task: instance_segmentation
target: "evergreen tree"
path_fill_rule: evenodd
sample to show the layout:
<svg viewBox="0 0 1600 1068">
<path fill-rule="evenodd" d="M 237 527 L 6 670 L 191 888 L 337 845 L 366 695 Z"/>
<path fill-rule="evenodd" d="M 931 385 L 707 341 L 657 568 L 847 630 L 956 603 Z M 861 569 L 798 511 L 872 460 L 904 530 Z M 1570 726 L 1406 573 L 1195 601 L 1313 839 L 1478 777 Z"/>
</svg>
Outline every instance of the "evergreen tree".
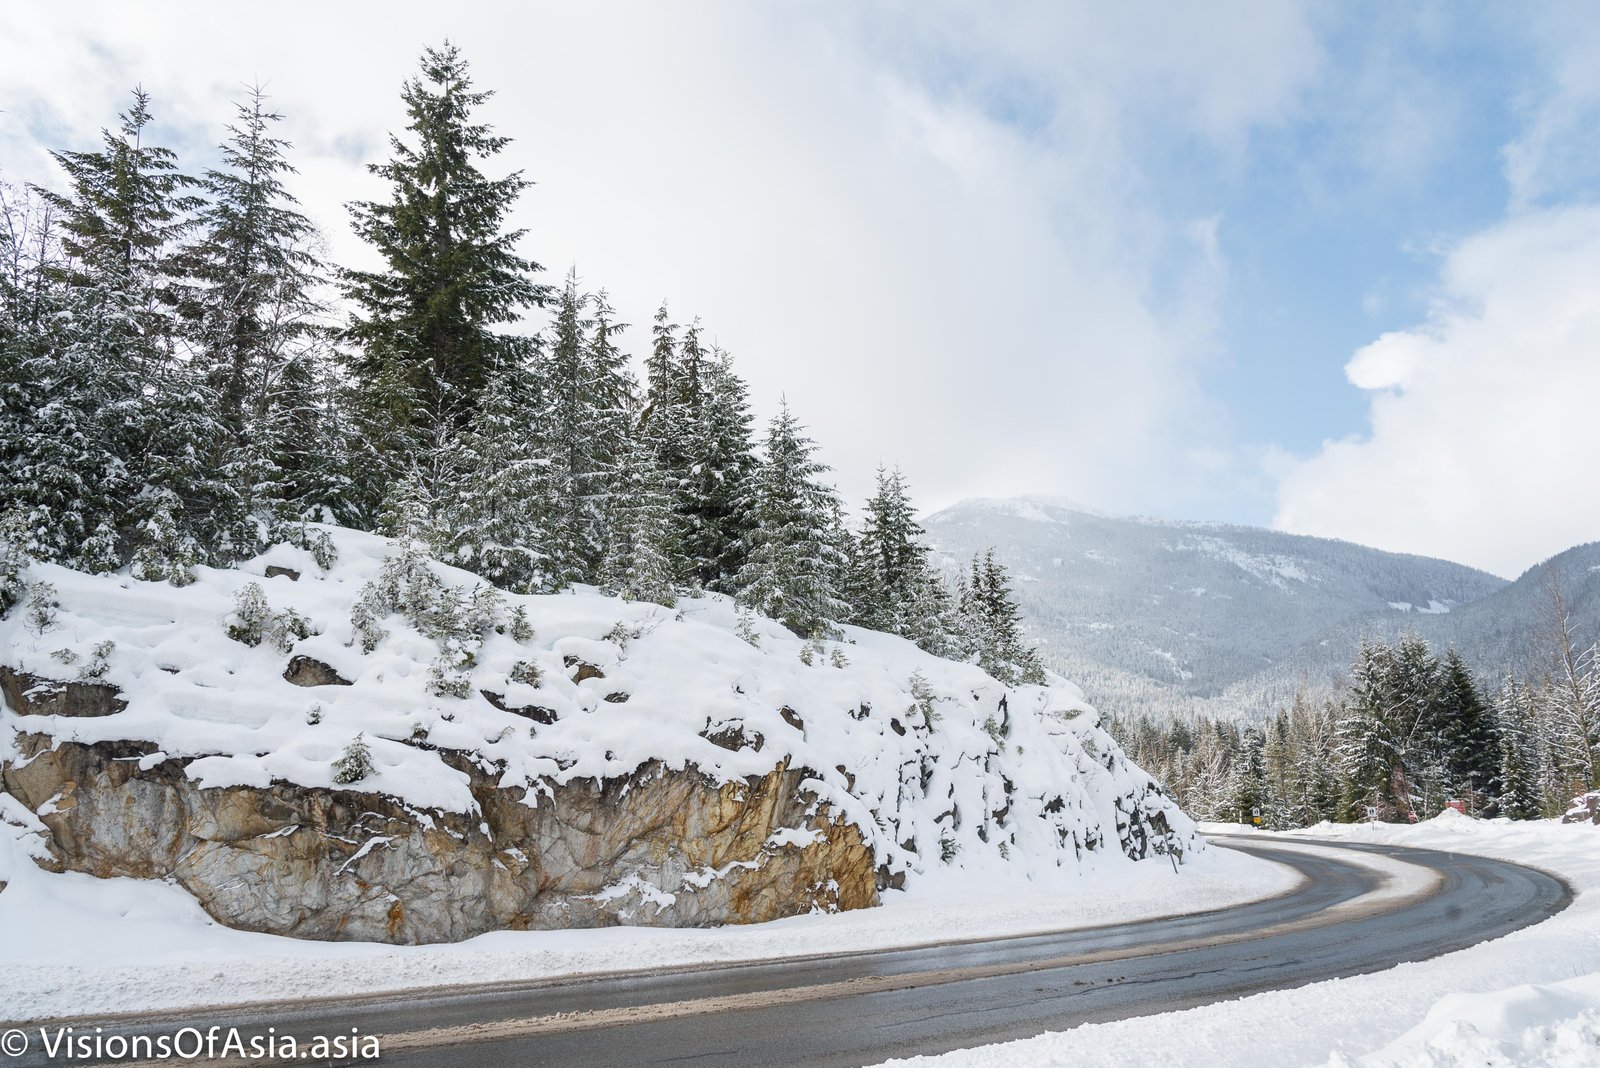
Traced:
<svg viewBox="0 0 1600 1068">
<path fill-rule="evenodd" d="M 966 621 L 961 634 L 980 667 L 1007 685 L 1044 683 L 1045 673 L 1037 653 L 1025 641 L 1021 627 L 1021 614 L 1012 594 L 1006 568 L 995 559 L 992 547 L 980 561 L 976 555 L 972 558 L 969 581 L 961 594 L 960 612 Z"/>
<path fill-rule="evenodd" d="M 704 397 L 690 428 L 686 449 L 686 478 L 681 488 L 683 502 L 681 552 L 686 559 L 691 581 L 711 591 L 733 593 L 734 581 L 746 559 L 752 520 L 754 474 L 757 470 L 745 384 L 732 369 L 731 357 L 716 349 L 703 368 Z"/>
<path fill-rule="evenodd" d="M 546 298 L 546 287 L 532 281 L 540 266 L 515 252 L 524 232 L 503 229 L 514 203 L 529 183 L 519 171 L 498 179 L 486 177 L 478 167 L 510 143 L 471 116 L 493 94 L 474 90 L 466 62 L 455 45 L 424 51 L 420 76 L 408 80 L 402 92 L 414 145 L 391 135 L 392 159 L 368 168 L 391 185 L 389 200 L 351 203 L 353 227 L 386 261 L 382 270 L 343 272 L 345 295 L 357 308 L 346 335 L 360 347 L 351 367 L 363 384 L 392 391 L 380 404 L 407 428 L 466 425 L 490 376 L 527 355 L 523 341 L 493 330 Z"/>
<path fill-rule="evenodd" d="M 1498 776 L 1499 794 L 1496 800 L 1497 814 L 1516 820 L 1537 819 L 1541 813 L 1540 796 L 1532 752 L 1533 744 L 1530 734 L 1532 703 L 1530 696 L 1515 680 L 1508 677 L 1497 698 L 1495 708 L 1495 729 L 1498 752 Z"/>
<path fill-rule="evenodd" d="M 848 623 L 872 629 L 881 622 L 882 610 L 885 598 L 879 584 L 879 576 L 867 554 L 863 550 L 862 539 L 845 530 L 840 540 L 840 550 L 843 556 L 841 572 L 844 577 L 839 594 L 849 607 Z"/>
<path fill-rule="evenodd" d="M 699 326 L 697 321 L 680 335 L 681 327 L 671 322 L 665 303 L 656 314 L 652 334 L 652 350 L 646 361 L 647 378 L 645 404 L 641 417 L 641 430 L 656 452 L 659 464 L 673 495 L 675 522 L 674 557 L 688 557 L 687 543 L 698 505 L 693 493 L 694 474 L 691 456 L 695 430 L 705 398 L 702 389 L 704 355 L 699 344 Z M 694 570 L 692 561 L 684 560 L 685 567 Z"/>
<path fill-rule="evenodd" d="M 1265 738 L 1258 729 L 1251 727 L 1244 729 L 1238 754 L 1232 763 L 1229 775 L 1226 807 L 1232 819 L 1245 824 L 1252 823 L 1259 812 L 1264 820 L 1270 807 L 1267 786 L 1265 755 Z"/>
<path fill-rule="evenodd" d="M 363 522 L 356 487 L 356 459 L 363 443 L 354 440 L 355 431 L 340 401 L 340 387 L 316 353 L 307 353 L 285 363 L 279 382 L 279 396 L 269 408 L 267 422 L 259 429 L 251 447 L 272 459 L 266 474 L 271 483 L 263 493 L 277 508 L 283 521 L 317 521 L 356 527 Z"/>
<path fill-rule="evenodd" d="M 679 326 L 671 322 L 667 305 L 664 301 L 654 315 L 651 350 L 646 360 L 646 379 L 645 408 L 641 422 L 642 426 L 651 426 L 666 417 L 666 410 L 674 405 L 678 399 L 676 384 L 678 335 Z M 655 437 L 658 441 L 662 435 L 656 432 Z"/>
<path fill-rule="evenodd" d="M 857 604 L 857 617 L 862 625 L 909 637 L 926 647 L 938 645 L 943 631 L 944 600 L 941 585 L 931 571 L 924 529 L 919 525 L 900 470 L 888 472 L 879 467 L 875 492 L 866 504 L 860 541 L 861 565 L 866 570 L 861 594 L 866 601 Z"/>
<path fill-rule="evenodd" d="M 247 102 L 236 106 L 236 120 L 221 147 L 222 166 L 208 171 L 200 184 L 207 199 L 197 216 L 199 238 L 184 256 L 193 280 L 185 304 L 190 336 L 226 434 L 217 464 L 233 484 L 245 511 L 295 517 L 331 507 L 334 487 L 324 479 L 307 477 L 318 462 L 307 451 L 313 444 L 330 445 L 325 428 L 315 425 L 329 392 L 320 349 L 326 333 L 320 321 L 324 308 L 314 293 L 323 280 L 323 267 L 314 250 L 316 232 L 282 182 L 294 170 L 285 157 L 289 144 L 270 132 L 281 116 L 267 109 L 262 91 L 256 87 Z"/>
<path fill-rule="evenodd" d="M 674 563 L 669 548 L 672 536 L 671 497 L 651 446 L 637 437 L 628 442 L 611 504 L 610 539 L 601 571 L 602 588 L 628 599 L 670 605 L 674 599 L 673 580 Z"/>
<path fill-rule="evenodd" d="M 5 516 L 8 535 L 31 557 L 95 572 L 115 569 L 123 563 L 128 502 L 140 492 L 127 459 L 139 453 L 148 410 L 136 364 L 142 334 L 123 302 L 100 288 L 53 293 L 51 310 L 35 328 L 12 333 L 5 346 L 4 426 L 0 428 L 0 516 Z"/>
<path fill-rule="evenodd" d="M 5 195 L 0 253 L 0 457 L 0 518 L 15 552 L 85 570 L 104 571 L 119 567 L 126 558 L 129 504 L 142 490 L 135 469 L 149 425 L 150 404 L 144 374 L 148 322 L 121 283 L 121 273 L 93 284 L 81 271 L 72 285 L 55 223 L 62 200 L 37 191 L 31 196 L 0 188 Z"/>
<path fill-rule="evenodd" d="M 784 403 L 769 427 L 765 458 L 756 477 L 751 551 L 736 580 L 739 600 L 805 637 L 823 634 L 848 611 L 833 582 L 839 562 L 829 535 L 829 520 L 835 494 L 818 479 L 828 469 L 814 458 L 815 447 Z"/>
<path fill-rule="evenodd" d="M 1263 806 L 1263 824 L 1276 831 L 1296 825 L 1291 815 L 1301 790 L 1298 778 L 1299 769 L 1292 750 L 1289 711 L 1281 710 L 1267 723 L 1263 746 L 1264 795 L 1267 801 Z"/>
<path fill-rule="evenodd" d="M 593 510 L 602 522 L 609 511 L 609 503 L 615 491 L 615 479 L 621 475 L 633 435 L 637 386 L 629 366 L 629 360 L 616 343 L 628 326 L 618 321 L 606 290 L 602 289 L 591 297 L 590 331 L 587 344 L 586 381 L 586 437 L 590 466 L 583 488 Z M 599 544 L 606 545 L 607 537 L 603 529 L 598 538 Z"/>
<path fill-rule="evenodd" d="M 260 551 L 261 529 L 239 487 L 244 478 L 237 468 L 217 461 L 228 453 L 228 430 L 219 417 L 217 395 L 193 368 L 176 364 L 167 370 L 162 387 L 143 407 L 144 425 L 140 434 L 141 449 L 132 455 L 140 488 L 127 515 L 135 575 L 150 580 L 168 580 L 180 585 L 192 580 L 192 566 L 198 563 L 225 564 Z"/>
<path fill-rule="evenodd" d="M 193 316 L 199 320 L 192 330 L 210 385 L 218 397 L 220 416 L 239 445 L 267 420 L 285 369 L 302 355 L 319 333 L 317 320 L 323 308 L 312 294 L 322 280 L 322 266 L 312 249 L 316 231 L 283 185 L 283 176 L 294 171 L 284 156 L 289 143 L 271 135 L 271 127 L 283 117 L 268 110 L 260 87 L 253 89 L 247 103 L 236 105 L 237 117 L 221 147 L 223 166 L 208 171 L 200 184 L 208 199 L 198 213 L 199 240 L 186 256 L 199 288 L 191 297 Z"/>
<path fill-rule="evenodd" d="M 73 286 L 102 289 L 102 301 L 117 300 L 142 343 L 136 350 L 140 371 L 151 376 L 171 354 L 174 334 L 173 310 L 179 302 L 182 265 L 173 252 L 192 225 L 191 213 L 201 202 L 191 191 L 196 181 L 180 171 L 172 150 L 150 143 L 150 95 L 136 86 L 132 106 L 120 116 L 118 130 L 102 130 L 100 151 L 54 151 L 51 155 L 67 175 L 69 191 L 64 194 L 41 189 L 37 192 L 58 212 L 62 246 L 69 259 L 64 275 Z"/>
<path fill-rule="evenodd" d="M 557 588 L 561 580 L 552 567 L 548 549 L 551 539 L 551 462 L 545 434 L 546 403 L 529 370 L 513 364 L 495 372 L 483 392 L 481 404 L 461 438 L 442 451 L 449 475 L 438 480 L 442 487 L 429 539 L 444 559 L 468 569 L 504 589 L 519 593 L 540 592 Z"/>
<path fill-rule="evenodd" d="M 579 291 L 576 269 L 570 270 L 558 298 L 553 333 L 542 375 L 549 422 L 547 429 L 551 454 L 547 483 L 551 498 L 551 521 L 548 566 L 556 587 L 594 579 L 604 547 L 599 517 L 594 508 L 604 475 L 592 453 L 589 429 L 592 424 L 589 400 L 591 385 L 587 365 L 587 332 L 590 325 L 584 317 L 590 299 Z"/>
<path fill-rule="evenodd" d="M 422 397 L 412 385 L 406 366 L 397 361 L 379 362 L 376 381 L 348 383 L 338 394 L 350 424 L 350 499 L 355 525 L 372 530 L 377 524 L 391 486 L 410 471 L 414 459 L 447 441 L 451 428 L 445 425 L 430 426 L 414 420 L 413 416 L 423 408 Z"/>
<path fill-rule="evenodd" d="M 1382 641 L 1363 639 L 1351 672 L 1350 691 L 1340 715 L 1338 725 L 1338 750 L 1345 777 L 1345 789 L 1341 799 L 1340 818 L 1346 822 L 1395 820 L 1410 809 L 1399 758 L 1401 748 L 1394 726 L 1402 716 L 1401 699 L 1396 688 L 1395 652 Z"/>
<path fill-rule="evenodd" d="M 1449 792 L 1465 801 L 1471 815 L 1493 807 L 1493 800 L 1502 792 L 1499 780 L 1500 753 L 1490 710 L 1464 660 L 1456 650 L 1450 648 L 1445 655 L 1439 681 L 1439 714 L 1441 722 L 1441 746 L 1444 754 Z"/>
</svg>

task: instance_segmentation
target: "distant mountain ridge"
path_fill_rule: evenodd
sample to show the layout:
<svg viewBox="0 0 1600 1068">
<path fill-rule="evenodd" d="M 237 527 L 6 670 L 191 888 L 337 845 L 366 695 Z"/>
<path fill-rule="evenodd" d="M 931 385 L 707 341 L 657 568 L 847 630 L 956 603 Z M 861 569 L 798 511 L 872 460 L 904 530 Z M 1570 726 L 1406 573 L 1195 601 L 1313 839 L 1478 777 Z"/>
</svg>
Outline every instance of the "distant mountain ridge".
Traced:
<svg viewBox="0 0 1600 1068">
<path fill-rule="evenodd" d="M 1464 565 L 1333 540 L 1229 524 L 1112 516 L 1049 497 L 965 500 L 923 519 L 932 545 L 953 567 L 991 546 L 1013 572 L 1019 602 L 1047 658 L 1084 686 L 1090 699 L 1119 710 L 1195 710 L 1252 715 L 1285 698 L 1303 679 L 1320 688 L 1343 675 L 1359 637 L 1415 630 L 1436 644 L 1454 643 L 1483 671 L 1520 670 L 1541 652 L 1537 635 L 1548 601 L 1543 577 L 1551 567 L 1562 575 L 1574 621 L 1585 635 L 1600 631 L 1600 544 L 1576 547 L 1512 582 Z"/>
</svg>

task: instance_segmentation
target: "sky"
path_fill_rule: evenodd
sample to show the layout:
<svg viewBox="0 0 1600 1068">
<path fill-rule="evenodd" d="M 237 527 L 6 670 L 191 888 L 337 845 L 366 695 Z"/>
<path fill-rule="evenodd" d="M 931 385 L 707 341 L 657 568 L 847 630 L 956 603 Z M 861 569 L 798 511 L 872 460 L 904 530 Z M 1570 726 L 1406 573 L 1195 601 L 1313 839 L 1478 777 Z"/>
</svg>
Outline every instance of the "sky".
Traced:
<svg viewBox="0 0 1600 1068">
<path fill-rule="evenodd" d="M 289 0 L 255 14 L 219 4 L 0 5 L 0 179 L 59 184 L 49 148 L 91 148 L 139 83 L 152 94 L 158 136 L 195 169 L 207 166 L 246 84 L 265 85 L 299 171 L 291 186 L 321 228 L 335 263 L 369 264 L 342 205 L 385 192 L 367 171 L 405 124 L 398 93 L 423 48 L 450 38 L 464 50 L 479 86 L 496 92 L 481 114 L 514 141 L 494 164 L 534 180 L 514 218 L 551 282 L 573 266 L 635 326 L 624 345 L 640 356 L 660 302 L 732 351 L 763 419 L 785 399 L 818 441 L 848 502 L 865 498 L 878 465 L 900 466 L 928 511 L 970 496 L 1054 495 L 1110 511 L 1266 525 L 1460 561 L 1509 577 L 1568 546 L 1600 538 L 1595 402 L 1600 389 L 1600 23 L 1583 4 L 1221 2 L 1203 5 L 918 2 L 312 4 Z"/>
</svg>

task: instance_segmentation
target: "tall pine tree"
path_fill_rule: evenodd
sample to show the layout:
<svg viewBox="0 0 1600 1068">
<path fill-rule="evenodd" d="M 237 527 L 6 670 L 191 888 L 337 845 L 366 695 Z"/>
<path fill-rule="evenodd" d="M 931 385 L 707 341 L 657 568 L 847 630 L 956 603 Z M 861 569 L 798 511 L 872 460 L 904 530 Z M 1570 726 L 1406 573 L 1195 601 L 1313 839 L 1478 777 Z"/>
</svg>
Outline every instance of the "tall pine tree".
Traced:
<svg viewBox="0 0 1600 1068">
<path fill-rule="evenodd" d="M 947 601 L 942 584 L 930 566 L 928 550 L 901 472 L 897 468 L 891 472 L 878 468 L 876 490 L 866 505 L 858 549 L 856 620 L 861 625 L 905 636 L 932 652 L 942 653 L 945 642 Z"/>
<path fill-rule="evenodd" d="M 294 171 L 284 156 L 289 144 L 270 132 L 281 116 L 267 109 L 262 91 L 257 86 L 246 103 L 236 105 L 236 120 L 221 147 L 223 165 L 207 172 L 201 184 L 208 200 L 198 214 L 199 239 L 185 255 L 194 280 L 186 307 L 196 354 L 227 435 L 215 463 L 235 490 L 244 512 L 297 516 L 330 504 L 305 494 L 325 495 L 329 488 L 295 477 L 309 462 L 303 450 L 326 435 L 311 423 L 324 389 L 322 305 L 314 291 L 324 281 L 322 265 L 315 252 L 316 232 L 283 185 L 283 176 Z"/>
<path fill-rule="evenodd" d="M 1462 656 L 1453 648 L 1447 651 L 1441 666 L 1438 695 L 1441 745 L 1450 793 L 1465 802 L 1471 815 L 1478 815 L 1491 810 L 1502 789 L 1499 780 L 1500 753 L 1491 711 L 1481 694 L 1476 681 Z"/>
<path fill-rule="evenodd" d="M 183 265 L 174 252 L 193 225 L 192 213 L 202 202 L 192 191 L 196 180 L 181 171 L 173 150 L 151 143 L 150 95 L 136 86 L 132 106 L 120 116 L 117 130 L 103 129 L 99 151 L 54 151 L 52 156 L 68 177 L 68 192 L 37 191 L 58 213 L 62 247 L 67 255 L 65 277 L 74 287 L 100 289 L 102 302 L 116 300 L 141 343 L 132 355 L 144 375 L 155 375 L 173 352 L 176 308 L 181 298 Z"/>
<path fill-rule="evenodd" d="M 1036 651 L 1029 646 L 1022 632 L 1020 611 L 1013 597 L 1006 568 L 996 560 L 992 548 L 980 559 L 975 555 L 971 562 L 969 580 L 958 592 L 958 611 L 961 617 L 959 636 L 967 654 L 973 657 L 985 671 L 1009 685 L 1042 683 L 1045 679 L 1044 669 Z"/>
<path fill-rule="evenodd" d="M 764 459 L 756 478 L 751 551 L 736 581 L 740 601 L 805 637 L 825 635 L 849 611 L 834 583 L 839 563 L 828 530 L 835 493 L 819 479 L 828 469 L 815 459 L 815 447 L 784 402 L 769 426 Z"/>
<path fill-rule="evenodd" d="M 519 593 L 542 592 L 558 588 L 561 582 L 550 560 L 553 493 L 550 488 L 552 465 L 545 428 L 547 403 L 530 369 L 513 364 L 499 368 L 489 380 L 473 418 L 460 438 L 443 452 L 447 476 L 437 480 L 441 486 L 428 539 L 444 559 L 470 570 L 504 589 Z M 430 498 L 427 490 L 418 488 L 411 493 L 425 504 Z"/>
<path fill-rule="evenodd" d="M 219 399 L 221 417 L 237 441 L 243 442 L 268 420 L 287 367 L 309 351 L 322 334 L 320 319 L 324 309 L 314 292 L 324 280 L 324 268 L 315 251 L 316 230 L 282 182 L 294 169 L 285 158 L 289 143 L 271 133 L 283 116 L 268 110 L 262 90 L 256 86 L 245 103 L 236 104 L 236 119 L 221 147 L 222 166 L 207 171 L 200 184 L 207 200 L 197 215 L 199 239 L 186 253 L 186 265 L 199 285 L 190 295 L 191 330 L 200 360 Z"/>
<path fill-rule="evenodd" d="M 730 356 L 715 349 L 703 366 L 700 379 L 704 384 L 704 397 L 690 425 L 685 452 L 685 476 L 680 488 L 682 502 L 680 549 L 686 560 L 689 582 L 716 592 L 733 593 L 734 580 L 746 560 L 752 523 L 755 459 L 746 386 L 733 369 Z"/>
<path fill-rule="evenodd" d="M 671 555 L 673 521 L 671 494 L 650 444 L 636 437 L 627 443 L 610 502 L 609 539 L 600 573 L 601 587 L 626 599 L 670 605 L 674 598 L 674 561 Z"/>
<path fill-rule="evenodd" d="M 541 267 L 516 251 L 525 231 L 505 229 L 514 202 L 530 183 L 519 171 L 499 178 L 486 177 L 479 166 L 503 150 L 510 140 L 474 118 L 474 111 L 493 95 L 473 88 L 466 61 L 454 44 L 424 51 L 420 76 L 407 81 L 402 91 L 412 143 L 391 135 L 392 159 L 368 168 L 391 186 L 388 200 L 350 203 L 354 230 L 385 260 L 382 269 L 344 271 L 344 291 L 356 309 L 346 333 L 358 347 L 351 370 L 370 390 L 388 393 L 377 405 L 418 443 L 441 440 L 437 428 L 466 426 L 490 377 L 527 355 L 524 341 L 495 330 L 546 298 L 547 288 L 533 280 Z"/>
</svg>

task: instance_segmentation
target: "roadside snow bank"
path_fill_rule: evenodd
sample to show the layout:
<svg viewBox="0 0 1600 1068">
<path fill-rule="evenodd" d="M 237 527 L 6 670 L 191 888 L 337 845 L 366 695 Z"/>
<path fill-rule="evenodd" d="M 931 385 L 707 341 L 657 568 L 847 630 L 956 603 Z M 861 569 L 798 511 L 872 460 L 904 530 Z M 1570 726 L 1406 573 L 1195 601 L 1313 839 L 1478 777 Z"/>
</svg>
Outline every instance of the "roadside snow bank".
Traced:
<svg viewBox="0 0 1600 1068">
<path fill-rule="evenodd" d="M 1547 1068 L 1591 1068 L 1600 1063 L 1600 973 L 1550 984 L 1524 985 L 1490 993 L 1448 995 L 1435 1004 L 1422 1023 L 1393 1042 L 1353 1062 L 1336 1053 L 1329 1064 L 1341 1068 L 1355 1064 L 1365 1068 L 1473 1068 L 1498 1065 L 1538 1065 Z"/>
</svg>

